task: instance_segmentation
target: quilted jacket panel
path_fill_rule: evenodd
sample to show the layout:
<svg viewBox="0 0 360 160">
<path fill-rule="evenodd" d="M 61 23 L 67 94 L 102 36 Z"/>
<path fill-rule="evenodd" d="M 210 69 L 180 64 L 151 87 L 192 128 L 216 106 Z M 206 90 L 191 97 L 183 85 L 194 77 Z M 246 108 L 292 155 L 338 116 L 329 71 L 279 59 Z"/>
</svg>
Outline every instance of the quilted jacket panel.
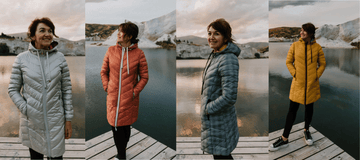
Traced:
<svg viewBox="0 0 360 160">
<path fill-rule="evenodd" d="M 234 105 L 236 101 L 237 95 L 239 65 L 237 56 L 240 54 L 240 50 L 234 43 L 228 43 L 227 47 L 223 51 L 216 53 L 211 53 L 211 57 L 204 70 L 203 77 L 203 81 L 201 101 L 201 149 L 209 154 L 218 155 L 229 155 L 235 148 L 238 142 L 239 135 L 237 123 L 236 111 Z"/>
<path fill-rule="evenodd" d="M 10 97 L 21 113 L 20 128 L 20 139 L 24 145 L 42 154 L 52 157 L 62 156 L 65 151 L 64 129 L 65 121 L 70 121 L 73 117 L 72 95 L 69 69 L 64 56 L 62 53 L 58 52 L 56 47 L 50 50 L 36 49 L 30 42 L 29 46 L 29 50 L 19 54 L 16 58 L 13 66 L 8 91 Z M 56 45 L 57 41 L 52 43 Z M 22 94 L 20 92 L 22 88 Z"/>
</svg>

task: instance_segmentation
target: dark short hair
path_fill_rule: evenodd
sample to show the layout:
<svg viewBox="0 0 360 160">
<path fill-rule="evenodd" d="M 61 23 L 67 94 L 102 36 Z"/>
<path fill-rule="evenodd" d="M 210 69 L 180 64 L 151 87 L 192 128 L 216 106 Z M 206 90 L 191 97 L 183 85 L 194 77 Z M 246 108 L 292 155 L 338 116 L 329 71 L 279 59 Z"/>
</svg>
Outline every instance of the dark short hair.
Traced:
<svg viewBox="0 0 360 160">
<path fill-rule="evenodd" d="M 210 27 L 211 27 L 219 32 L 223 35 L 225 40 L 227 41 L 225 42 L 234 42 L 234 39 L 230 38 L 232 37 L 232 32 L 231 34 L 232 30 L 231 27 L 227 21 L 225 19 L 222 18 L 218 19 L 217 19 L 208 25 L 207 30 L 208 32 Z"/>
<path fill-rule="evenodd" d="M 37 27 L 39 23 L 43 23 L 49 27 L 50 27 L 52 31 L 54 36 L 58 38 L 58 37 L 55 33 L 55 27 L 52 21 L 47 17 L 44 17 L 40 19 L 38 18 L 37 18 L 34 20 L 33 20 L 28 29 L 28 30 L 27 34 L 30 39 L 31 39 L 31 37 L 35 36 L 35 34 Z"/>
<path fill-rule="evenodd" d="M 134 44 L 134 43 L 138 43 L 139 39 L 137 39 L 137 38 L 139 31 L 138 26 L 135 24 L 131 22 L 126 22 L 121 24 L 120 23 L 119 28 L 121 27 L 122 31 L 125 35 L 123 36 L 128 36 L 128 37 L 132 36 L 131 40 L 129 41 Z"/>
<path fill-rule="evenodd" d="M 307 23 L 302 25 L 302 29 L 308 33 L 308 34 L 312 34 L 311 40 L 312 39 L 316 40 L 315 39 L 315 29 L 316 29 L 314 25 L 311 23 Z"/>
</svg>

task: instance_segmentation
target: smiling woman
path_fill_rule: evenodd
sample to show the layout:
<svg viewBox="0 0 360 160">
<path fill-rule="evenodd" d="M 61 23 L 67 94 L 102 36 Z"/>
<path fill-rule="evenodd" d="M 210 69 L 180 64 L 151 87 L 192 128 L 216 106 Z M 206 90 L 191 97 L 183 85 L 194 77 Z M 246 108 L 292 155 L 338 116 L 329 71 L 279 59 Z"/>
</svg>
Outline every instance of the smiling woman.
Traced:
<svg viewBox="0 0 360 160">
<path fill-rule="evenodd" d="M 21 113 L 20 128 L 20 138 L 23 145 L 29 147 L 31 159 L 43 159 L 44 154 L 48 157 L 53 157 L 61 159 L 65 151 L 65 140 L 71 137 L 72 130 L 71 125 L 71 121 L 73 117 L 72 94 L 72 89 L 70 79 L 70 73 L 67 63 L 63 54 L 57 51 L 57 42 L 53 41 L 53 36 L 55 36 L 55 26 L 49 18 L 34 19 L 29 27 L 28 35 L 31 40 L 28 51 L 22 52 L 17 56 L 13 65 L 8 91 L 10 97 Z"/>
<path fill-rule="evenodd" d="M 208 41 L 209 45 L 213 50 L 210 55 L 204 69 L 201 96 L 201 125 L 202 123 L 201 132 L 201 148 L 203 151 L 214 155 L 214 159 L 232 159 L 231 153 L 236 147 L 239 137 L 239 133 L 237 123 L 236 113 L 234 105 L 237 97 L 238 77 L 239 64 L 237 58 L 240 54 L 240 48 L 235 45 L 231 36 L 231 28 L 228 22 L 223 19 L 218 19 L 208 25 Z"/>
</svg>

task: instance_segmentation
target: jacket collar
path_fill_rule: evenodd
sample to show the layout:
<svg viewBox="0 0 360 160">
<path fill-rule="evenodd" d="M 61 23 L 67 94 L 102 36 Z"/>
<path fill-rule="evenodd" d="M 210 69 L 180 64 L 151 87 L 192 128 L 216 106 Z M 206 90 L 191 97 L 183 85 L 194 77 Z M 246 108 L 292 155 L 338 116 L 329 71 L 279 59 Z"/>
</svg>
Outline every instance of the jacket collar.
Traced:
<svg viewBox="0 0 360 160">
<path fill-rule="evenodd" d="M 58 42 L 54 41 L 51 43 L 48 50 L 42 49 L 36 49 L 34 46 L 34 41 L 33 41 L 29 44 L 29 48 L 28 48 L 31 53 L 35 55 L 38 53 L 42 54 L 48 52 L 49 54 L 52 53 L 57 52 L 57 50 Z"/>
<path fill-rule="evenodd" d="M 241 51 L 239 47 L 235 44 L 231 42 L 228 42 L 228 43 L 225 49 L 224 49 L 219 52 L 213 53 L 215 56 L 222 54 L 228 53 L 232 53 L 236 55 L 237 57 L 239 56 Z M 215 50 L 211 51 L 214 52 L 214 51 Z"/>
<path fill-rule="evenodd" d="M 315 39 L 311 39 L 310 44 L 312 44 L 316 43 L 316 40 Z M 301 43 L 305 43 L 305 42 L 300 36 L 299 40 Z"/>
<path fill-rule="evenodd" d="M 138 48 L 138 43 L 134 43 L 136 44 L 131 44 L 128 48 L 127 46 L 128 50 L 132 50 Z M 123 47 L 119 44 L 121 43 L 117 43 L 116 45 L 118 48 L 119 46 L 121 50 Z M 126 47 L 125 46 L 125 48 L 126 48 Z"/>
</svg>

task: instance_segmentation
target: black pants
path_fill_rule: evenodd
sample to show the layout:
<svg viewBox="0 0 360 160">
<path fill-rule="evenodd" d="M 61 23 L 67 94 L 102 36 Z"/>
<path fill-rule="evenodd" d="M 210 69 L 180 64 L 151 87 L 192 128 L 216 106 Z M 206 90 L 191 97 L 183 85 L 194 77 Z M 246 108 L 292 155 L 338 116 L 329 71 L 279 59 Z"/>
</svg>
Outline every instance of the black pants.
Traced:
<svg viewBox="0 0 360 160">
<path fill-rule="evenodd" d="M 126 159 L 126 147 L 130 137 L 130 125 L 126 126 L 124 126 L 116 127 L 117 129 L 117 131 L 115 131 L 115 127 L 111 126 L 113 134 L 114 140 L 117 150 L 118 153 L 117 158 L 120 159 Z"/>
<path fill-rule="evenodd" d="M 285 138 L 288 138 L 293 124 L 296 118 L 296 114 L 299 107 L 299 103 L 295 102 L 294 102 L 290 100 L 290 107 L 287 115 L 286 122 L 284 130 L 283 135 Z M 313 114 L 313 104 L 315 103 L 310 103 L 312 104 L 305 105 L 305 127 L 304 127 L 307 131 L 309 128 L 309 126 L 311 122 Z"/>
<path fill-rule="evenodd" d="M 31 160 L 36 160 L 40 159 L 43 160 L 44 156 L 43 154 L 37 152 L 30 148 L 29 147 L 30 155 Z M 62 160 L 63 158 L 61 155 L 60 157 L 56 157 L 52 158 L 47 157 L 47 159 L 61 159 Z"/>
<path fill-rule="evenodd" d="M 231 154 L 227 156 L 217 155 L 213 155 L 214 159 L 214 160 L 219 159 L 228 159 L 233 160 L 233 157 L 231 155 Z"/>
</svg>

